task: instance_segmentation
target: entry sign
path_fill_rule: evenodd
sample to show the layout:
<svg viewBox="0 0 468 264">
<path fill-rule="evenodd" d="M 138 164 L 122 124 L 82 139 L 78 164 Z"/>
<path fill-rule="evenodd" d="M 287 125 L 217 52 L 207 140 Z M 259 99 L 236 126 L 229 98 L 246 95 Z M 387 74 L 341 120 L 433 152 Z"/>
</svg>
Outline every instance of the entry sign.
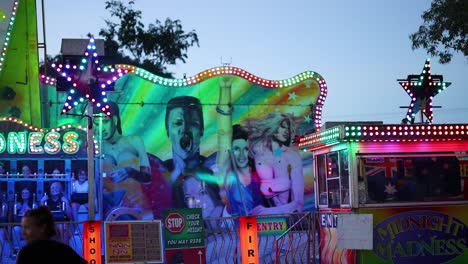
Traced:
<svg viewBox="0 0 468 264">
<path fill-rule="evenodd" d="M 257 222 L 256 217 L 239 217 L 240 229 L 240 236 L 241 256 L 243 264 L 255 264 L 259 263 L 259 256 L 258 258 L 259 252 L 258 245 Z"/>
</svg>

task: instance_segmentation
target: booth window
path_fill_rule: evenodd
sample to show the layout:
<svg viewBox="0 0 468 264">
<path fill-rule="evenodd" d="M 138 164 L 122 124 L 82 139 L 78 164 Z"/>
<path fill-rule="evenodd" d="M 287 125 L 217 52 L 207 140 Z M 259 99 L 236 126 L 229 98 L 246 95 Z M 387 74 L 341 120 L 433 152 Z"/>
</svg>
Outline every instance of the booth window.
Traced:
<svg viewBox="0 0 468 264">
<path fill-rule="evenodd" d="M 456 156 L 455 153 L 449 155 L 433 154 L 413 156 L 409 155 L 387 156 L 358 156 L 358 170 L 360 185 L 364 190 L 359 192 L 359 199 L 360 203 L 372 204 L 376 203 L 423 202 L 468 200 L 463 187 L 466 181 L 465 168 L 468 164 L 468 160 L 466 156 Z"/>
<path fill-rule="evenodd" d="M 316 156 L 317 172 L 318 176 L 319 206 L 338 207 L 343 204 L 348 205 L 350 201 L 349 194 L 349 175 L 348 150 L 341 150 L 319 155 Z"/>
</svg>

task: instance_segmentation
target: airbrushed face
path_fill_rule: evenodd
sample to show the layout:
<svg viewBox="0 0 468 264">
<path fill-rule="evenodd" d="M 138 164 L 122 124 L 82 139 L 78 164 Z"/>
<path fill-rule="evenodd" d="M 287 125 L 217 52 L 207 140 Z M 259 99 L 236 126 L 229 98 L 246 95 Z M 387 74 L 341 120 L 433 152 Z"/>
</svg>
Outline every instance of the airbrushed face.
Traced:
<svg viewBox="0 0 468 264">
<path fill-rule="evenodd" d="M 102 138 L 107 141 L 111 139 L 114 135 L 116 133 L 116 129 L 117 117 L 115 117 L 101 116 L 100 118 L 96 118 L 94 124 L 96 127 L 96 132 L 98 132 L 100 128 L 102 132 Z M 100 123 L 101 121 L 102 119 L 102 124 Z"/>
<path fill-rule="evenodd" d="M 232 143 L 232 150 L 234 157 L 234 161 L 237 168 L 246 168 L 248 165 L 249 160 L 248 159 L 248 142 L 244 139 L 234 139 Z"/>
<path fill-rule="evenodd" d="M 172 144 L 173 154 L 185 159 L 186 159 L 199 153 L 200 142 L 202 129 L 202 120 L 197 111 L 192 111 L 188 108 L 178 107 L 171 110 L 168 117 L 168 134 Z"/>
<path fill-rule="evenodd" d="M 283 120 L 280 124 L 276 131 L 273 135 L 273 138 L 277 141 L 281 143 L 286 144 L 291 140 L 290 131 L 290 125 L 288 121 L 287 120 Z"/>
</svg>

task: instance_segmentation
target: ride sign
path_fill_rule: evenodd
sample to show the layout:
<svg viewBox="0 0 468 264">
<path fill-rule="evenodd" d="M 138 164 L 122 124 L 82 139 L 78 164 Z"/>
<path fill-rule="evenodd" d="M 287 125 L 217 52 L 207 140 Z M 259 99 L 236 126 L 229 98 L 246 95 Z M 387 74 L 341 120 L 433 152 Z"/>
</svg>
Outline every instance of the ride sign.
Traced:
<svg viewBox="0 0 468 264">
<path fill-rule="evenodd" d="M 169 213 L 165 219 L 165 226 L 168 231 L 172 233 L 181 233 L 185 226 L 185 218 L 180 214 L 176 212 L 174 213 Z"/>
<path fill-rule="evenodd" d="M 171 209 L 163 211 L 164 227 L 164 234 L 166 263 L 195 263 L 189 261 L 199 260 L 196 263 L 206 263 L 205 237 L 204 222 L 202 216 L 202 208 L 184 208 L 182 209 Z"/>
<path fill-rule="evenodd" d="M 184 208 L 182 209 L 171 209 L 163 211 L 164 227 L 165 249 L 170 249 L 205 247 L 204 234 L 204 222 L 202 218 L 202 213 L 201 208 Z"/>
</svg>

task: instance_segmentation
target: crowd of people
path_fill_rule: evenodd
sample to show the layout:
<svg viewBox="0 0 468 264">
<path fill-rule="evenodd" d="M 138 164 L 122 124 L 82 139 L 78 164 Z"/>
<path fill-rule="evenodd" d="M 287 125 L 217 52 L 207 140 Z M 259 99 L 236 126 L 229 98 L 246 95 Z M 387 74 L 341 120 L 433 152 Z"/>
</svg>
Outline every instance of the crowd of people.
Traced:
<svg viewBox="0 0 468 264">
<path fill-rule="evenodd" d="M 60 222 L 73 221 L 78 221 L 78 211 L 80 206 L 87 208 L 88 187 L 87 172 L 83 169 L 79 170 L 78 175 L 72 177 L 71 181 L 60 179 L 63 175 L 58 168 L 54 168 L 50 174 L 51 178 L 43 183 L 45 191 L 42 197 L 37 197 L 37 183 L 36 174 L 32 173 L 31 167 L 25 164 L 21 166 L 21 173 L 17 174 L 17 179 L 14 184 L 15 188 L 14 198 L 12 202 L 8 202 L 6 198 L 6 188 L 2 190 L 5 201 L 2 202 L 2 215 L 6 215 L 2 220 L 3 223 L 14 223 L 10 231 L 6 231 L 5 228 L 0 228 L 0 241 L 3 246 L 0 251 L 0 258 L 3 253 L 4 244 L 6 240 L 11 241 L 11 253 L 9 257 L 15 259 L 21 248 L 25 247 L 27 243 L 21 223 L 23 218 L 27 215 L 29 211 L 45 205 L 51 213 L 54 221 Z M 71 225 L 61 223 L 57 223 L 55 227 L 56 239 L 67 244 L 71 234 L 67 231 Z M 6 167 L 4 163 L 0 163 L 0 174 L 6 174 Z M 72 190 L 70 194 L 64 192 L 67 184 L 72 184 L 67 189 Z"/>
</svg>

